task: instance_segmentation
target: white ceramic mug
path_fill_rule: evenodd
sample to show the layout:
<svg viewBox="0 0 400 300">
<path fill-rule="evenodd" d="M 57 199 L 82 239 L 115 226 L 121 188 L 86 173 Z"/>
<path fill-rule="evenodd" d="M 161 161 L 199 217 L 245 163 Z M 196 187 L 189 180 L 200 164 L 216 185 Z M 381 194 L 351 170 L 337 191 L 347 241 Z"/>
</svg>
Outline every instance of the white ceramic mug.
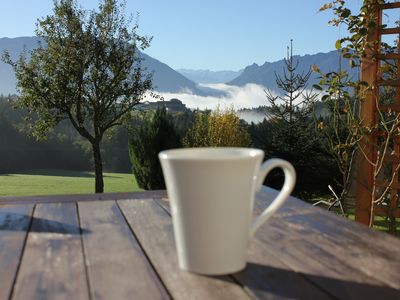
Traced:
<svg viewBox="0 0 400 300">
<path fill-rule="evenodd" d="M 186 148 L 161 151 L 159 155 L 170 201 L 179 265 L 181 269 L 200 274 L 215 275 L 230 274 L 244 269 L 246 264 L 246 250 L 249 239 L 255 232 L 284 202 L 290 194 L 295 184 L 296 177 L 294 167 L 286 161 L 279 159 L 271 159 L 261 164 L 265 153 L 260 149 L 242 148 Z M 281 192 L 257 219 L 252 223 L 252 214 L 255 194 L 260 188 L 267 174 L 276 167 L 283 168 L 285 179 Z"/>
</svg>

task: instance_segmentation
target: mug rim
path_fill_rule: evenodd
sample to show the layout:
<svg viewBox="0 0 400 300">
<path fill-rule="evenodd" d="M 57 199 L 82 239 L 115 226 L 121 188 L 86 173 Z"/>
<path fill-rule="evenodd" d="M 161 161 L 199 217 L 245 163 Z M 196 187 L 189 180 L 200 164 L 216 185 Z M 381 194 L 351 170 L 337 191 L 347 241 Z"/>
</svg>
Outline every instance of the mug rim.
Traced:
<svg viewBox="0 0 400 300">
<path fill-rule="evenodd" d="M 217 161 L 224 160 L 240 160 L 251 159 L 259 157 L 264 157 L 264 151 L 260 149 L 255 148 L 237 147 L 199 147 L 195 148 L 180 148 L 172 149 L 161 151 L 158 155 L 160 159 L 167 160 L 199 160 L 197 161 L 213 160 Z"/>
</svg>

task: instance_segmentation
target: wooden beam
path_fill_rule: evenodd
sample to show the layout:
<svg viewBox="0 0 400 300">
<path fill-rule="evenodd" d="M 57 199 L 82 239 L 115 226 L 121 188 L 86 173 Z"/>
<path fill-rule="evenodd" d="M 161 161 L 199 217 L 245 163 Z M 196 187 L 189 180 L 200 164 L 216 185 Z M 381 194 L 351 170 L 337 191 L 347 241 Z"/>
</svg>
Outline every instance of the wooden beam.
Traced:
<svg viewBox="0 0 400 300">
<path fill-rule="evenodd" d="M 394 28 L 383 28 L 379 30 L 379 33 L 383 35 L 394 34 L 400 34 L 400 28 L 398 27 Z"/>
<path fill-rule="evenodd" d="M 361 104 L 361 118 L 363 127 L 367 127 L 375 124 L 376 104 L 378 93 L 378 89 L 376 85 L 378 70 L 378 60 L 374 59 L 378 51 L 377 45 L 370 49 L 368 46 L 366 56 L 362 61 L 361 68 L 361 80 L 367 82 L 370 87 L 372 87 L 366 94 L 362 95 Z M 373 167 L 364 156 L 360 151 L 358 154 L 357 187 L 355 207 L 355 221 L 368 225 L 370 221 L 371 213 L 372 197 Z M 374 161 L 374 144 L 375 138 L 370 135 L 364 137 L 361 142 L 361 146 L 370 161 Z M 366 42 L 372 44 L 380 38 L 379 31 L 371 29 L 368 34 Z M 378 8 L 374 13 L 374 17 L 378 29 L 381 25 L 381 12 Z"/>
<path fill-rule="evenodd" d="M 400 54 L 398 53 L 379 53 L 375 55 L 376 58 L 380 60 L 400 60 Z"/>
<path fill-rule="evenodd" d="M 400 111 L 400 104 L 396 103 L 397 104 L 383 104 L 379 105 L 379 109 L 384 112 L 389 112 L 387 111 L 396 112 Z"/>
<path fill-rule="evenodd" d="M 375 206 L 374 211 L 375 215 L 378 216 L 388 216 L 388 214 L 387 209 L 381 206 Z M 391 208 L 391 215 L 396 218 L 400 218 L 400 210 L 399 208 L 395 209 Z"/>
<path fill-rule="evenodd" d="M 385 3 L 380 5 L 382 6 L 380 6 L 382 10 L 391 9 L 393 9 L 400 8 L 400 2 L 395 2 L 391 3 Z"/>
<path fill-rule="evenodd" d="M 399 87 L 400 85 L 400 79 L 395 79 L 397 80 L 377 80 L 376 83 L 377 86 L 394 86 Z"/>
</svg>

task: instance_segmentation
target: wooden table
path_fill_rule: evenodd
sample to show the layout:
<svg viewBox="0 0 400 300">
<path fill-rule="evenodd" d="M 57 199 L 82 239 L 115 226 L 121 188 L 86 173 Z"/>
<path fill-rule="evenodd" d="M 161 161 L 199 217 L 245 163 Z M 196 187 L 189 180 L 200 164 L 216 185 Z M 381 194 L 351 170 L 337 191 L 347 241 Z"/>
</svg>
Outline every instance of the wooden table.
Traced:
<svg viewBox="0 0 400 300">
<path fill-rule="evenodd" d="M 95 195 L 28 197 L 0 197 L 0 299 L 154 299 L 165 298 L 188 299 L 244 299 L 257 298 L 264 299 L 287 298 L 312 299 L 400 299 L 400 239 L 378 232 L 292 198 L 287 203 L 274 217 L 259 230 L 249 246 L 247 267 L 244 271 L 228 276 L 209 277 L 191 274 L 178 269 L 169 207 L 165 192 L 144 192 Z M 258 197 L 255 207 L 255 215 L 262 209 L 276 192 L 265 187 Z"/>
</svg>

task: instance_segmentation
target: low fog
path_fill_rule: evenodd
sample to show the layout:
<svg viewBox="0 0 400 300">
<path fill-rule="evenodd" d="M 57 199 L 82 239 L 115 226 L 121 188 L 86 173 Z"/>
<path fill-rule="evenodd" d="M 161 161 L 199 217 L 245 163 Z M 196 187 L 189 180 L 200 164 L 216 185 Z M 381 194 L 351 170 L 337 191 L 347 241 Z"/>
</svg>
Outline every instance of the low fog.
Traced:
<svg viewBox="0 0 400 300">
<path fill-rule="evenodd" d="M 179 93 L 156 93 L 167 101 L 173 98 L 176 98 L 180 100 L 190 109 L 200 109 L 202 110 L 209 109 L 213 110 L 219 106 L 222 109 L 232 108 L 236 110 L 240 118 L 244 119 L 248 123 L 252 122 L 257 123 L 262 121 L 267 116 L 263 113 L 254 111 L 238 111 L 243 108 L 255 108 L 261 106 L 270 106 L 264 90 L 263 86 L 255 84 L 247 84 L 241 87 L 224 84 L 220 83 L 221 84 L 200 84 L 199 87 L 208 91 L 213 90 L 218 96 L 202 96 L 193 94 L 189 91 L 183 91 Z M 147 101 L 158 101 L 148 95 L 144 100 Z"/>
<path fill-rule="evenodd" d="M 263 87 L 255 84 L 248 84 L 242 87 L 232 86 L 224 84 L 201 84 L 200 87 L 210 88 L 219 91 L 224 96 L 201 96 L 192 94 L 184 91 L 179 93 L 157 93 L 167 101 L 173 98 L 176 98 L 182 101 L 188 108 L 195 109 L 215 109 L 218 105 L 222 108 L 228 107 L 232 107 L 236 110 L 242 108 L 248 108 L 257 107 L 261 105 L 266 105 L 267 101 Z M 155 101 L 148 98 L 145 100 Z"/>
<path fill-rule="evenodd" d="M 242 87 L 228 85 L 226 84 L 200 84 L 200 88 L 211 89 L 215 90 L 224 96 L 201 96 L 192 94 L 187 92 L 175 93 L 157 93 L 167 101 L 173 98 L 176 98 L 182 101 L 188 108 L 195 109 L 214 109 L 219 106 L 221 109 L 232 108 L 236 110 L 243 108 L 250 108 L 267 105 L 268 103 L 263 86 L 255 84 L 248 84 Z M 261 122 L 265 116 L 264 114 L 260 114 L 247 112 L 238 112 L 239 116 L 248 122 Z M 155 101 L 157 100 L 146 97 L 146 101 Z"/>
</svg>

